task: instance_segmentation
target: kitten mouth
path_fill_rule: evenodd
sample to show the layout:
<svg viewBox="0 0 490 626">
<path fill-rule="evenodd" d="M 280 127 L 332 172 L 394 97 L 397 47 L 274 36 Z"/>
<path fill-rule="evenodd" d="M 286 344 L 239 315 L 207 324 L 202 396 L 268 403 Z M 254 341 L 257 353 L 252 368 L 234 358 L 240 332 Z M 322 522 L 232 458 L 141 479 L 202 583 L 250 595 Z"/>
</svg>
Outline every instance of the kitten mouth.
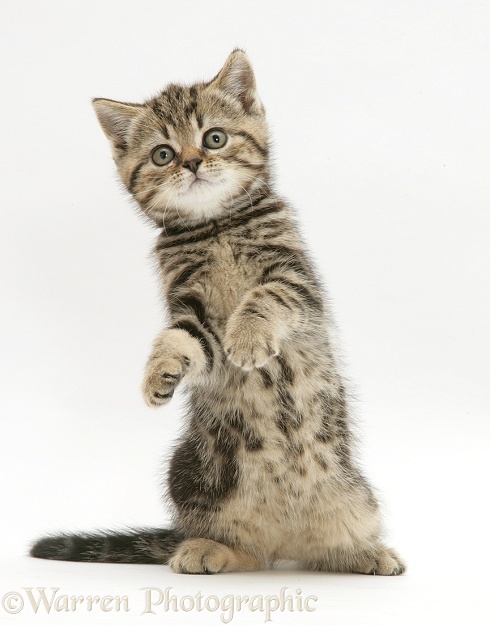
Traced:
<svg viewBox="0 0 490 626">
<path fill-rule="evenodd" d="M 190 183 L 190 184 L 188 188 L 189 189 L 196 187 L 202 186 L 209 183 L 210 182 L 209 180 L 197 175 L 196 174 L 194 178 Z"/>
</svg>

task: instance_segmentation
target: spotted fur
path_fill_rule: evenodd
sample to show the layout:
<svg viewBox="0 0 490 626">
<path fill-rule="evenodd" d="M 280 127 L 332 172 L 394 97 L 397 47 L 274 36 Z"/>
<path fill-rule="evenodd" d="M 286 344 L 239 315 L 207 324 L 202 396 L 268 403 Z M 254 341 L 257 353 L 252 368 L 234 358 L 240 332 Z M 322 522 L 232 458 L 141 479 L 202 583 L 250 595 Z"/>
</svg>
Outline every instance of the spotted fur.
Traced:
<svg viewBox="0 0 490 626">
<path fill-rule="evenodd" d="M 140 106 L 96 98 L 94 105 L 100 124 L 109 139 L 120 177 L 147 217 L 161 230 L 155 248 L 166 296 L 169 324 L 155 341 L 143 382 L 143 395 L 150 407 L 168 403 L 178 385 L 184 385 L 188 395 L 188 426 L 174 453 L 168 473 L 168 493 L 176 517 L 174 530 L 139 531 L 129 534 L 73 535 L 45 538 L 33 546 L 31 554 L 38 557 L 71 560 L 169 563 L 176 572 L 203 573 L 260 569 L 282 559 L 294 559 L 311 569 L 392 575 L 404 572 L 403 561 L 382 543 L 383 530 L 377 498 L 355 463 L 347 396 L 334 348 L 332 320 L 321 284 L 298 232 L 293 211 L 272 189 L 269 160 L 269 140 L 264 110 L 257 94 L 253 72 L 246 55 L 237 49 L 214 80 L 189 86 L 169 85 L 162 93 Z M 218 149 L 207 147 L 202 138 L 211 128 L 226 133 L 227 143 Z M 176 156 L 162 167 L 151 161 L 156 146 L 166 146 Z"/>
</svg>

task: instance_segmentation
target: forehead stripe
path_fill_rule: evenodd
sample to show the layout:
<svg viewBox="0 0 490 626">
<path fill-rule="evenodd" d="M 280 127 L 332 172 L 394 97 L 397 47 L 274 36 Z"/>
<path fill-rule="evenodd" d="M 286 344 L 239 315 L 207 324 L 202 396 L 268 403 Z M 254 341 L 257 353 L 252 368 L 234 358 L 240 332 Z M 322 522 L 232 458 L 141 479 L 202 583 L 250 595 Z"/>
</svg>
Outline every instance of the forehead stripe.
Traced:
<svg viewBox="0 0 490 626">
<path fill-rule="evenodd" d="M 253 144 L 253 145 L 263 156 L 267 156 L 268 155 L 268 151 L 267 149 L 262 147 L 253 136 L 248 133 L 244 131 L 237 131 L 235 134 L 244 138 L 248 141 Z"/>
</svg>

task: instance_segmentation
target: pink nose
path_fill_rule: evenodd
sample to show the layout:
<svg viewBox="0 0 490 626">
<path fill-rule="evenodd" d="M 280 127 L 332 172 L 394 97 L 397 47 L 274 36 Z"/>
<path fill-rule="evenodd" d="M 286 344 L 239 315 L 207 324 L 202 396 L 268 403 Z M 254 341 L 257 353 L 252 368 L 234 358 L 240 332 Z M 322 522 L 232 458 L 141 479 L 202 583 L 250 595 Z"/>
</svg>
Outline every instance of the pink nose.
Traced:
<svg viewBox="0 0 490 626">
<path fill-rule="evenodd" d="M 199 166 L 202 161 L 202 159 L 197 158 L 193 158 L 189 160 L 188 160 L 183 163 L 183 166 L 188 169 L 193 173 L 196 174 L 197 171 Z"/>
</svg>

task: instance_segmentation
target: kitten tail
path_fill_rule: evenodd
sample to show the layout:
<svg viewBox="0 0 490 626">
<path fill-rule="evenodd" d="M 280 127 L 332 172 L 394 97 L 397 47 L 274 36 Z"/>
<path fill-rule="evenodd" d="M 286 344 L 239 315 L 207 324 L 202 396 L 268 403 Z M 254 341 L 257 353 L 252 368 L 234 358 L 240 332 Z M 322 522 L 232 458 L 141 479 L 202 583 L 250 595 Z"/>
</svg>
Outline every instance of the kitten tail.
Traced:
<svg viewBox="0 0 490 626">
<path fill-rule="evenodd" d="M 30 555 L 37 558 L 67 561 L 157 564 L 166 564 L 180 544 L 185 538 L 181 532 L 176 529 L 151 529 L 134 531 L 127 533 L 110 532 L 83 534 L 64 534 L 45 537 L 34 543 L 30 550 Z"/>
</svg>

